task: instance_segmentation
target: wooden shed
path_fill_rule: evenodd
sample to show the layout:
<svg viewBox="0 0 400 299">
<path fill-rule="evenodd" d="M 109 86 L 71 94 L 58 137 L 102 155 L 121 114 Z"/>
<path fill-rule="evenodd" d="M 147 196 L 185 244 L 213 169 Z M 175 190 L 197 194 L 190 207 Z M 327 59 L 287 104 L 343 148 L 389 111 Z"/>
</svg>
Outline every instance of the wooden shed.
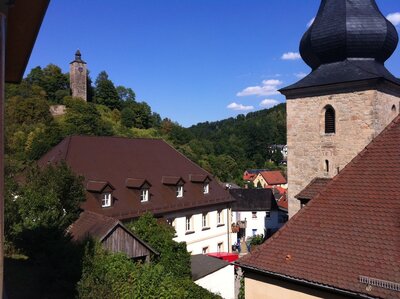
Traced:
<svg viewBox="0 0 400 299">
<path fill-rule="evenodd" d="M 158 253 L 124 226 L 119 220 L 92 212 L 88 211 L 85 211 L 81 213 L 79 218 L 72 224 L 68 230 L 74 241 L 81 241 L 88 237 L 92 237 L 100 241 L 105 249 L 111 252 L 120 252 L 124 253 L 132 259 L 137 260 L 149 261 L 151 253 L 158 255 Z"/>
</svg>

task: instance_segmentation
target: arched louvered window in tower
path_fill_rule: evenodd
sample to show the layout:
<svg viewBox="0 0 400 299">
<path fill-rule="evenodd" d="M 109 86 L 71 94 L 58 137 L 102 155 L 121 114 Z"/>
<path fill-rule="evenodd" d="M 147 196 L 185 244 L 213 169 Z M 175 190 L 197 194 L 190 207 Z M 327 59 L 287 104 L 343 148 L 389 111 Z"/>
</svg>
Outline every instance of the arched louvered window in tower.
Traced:
<svg viewBox="0 0 400 299">
<path fill-rule="evenodd" d="M 332 106 L 328 105 L 325 109 L 325 133 L 328 134 L 334 133 L 336 132 L 335 123 L 335 111 Z"/>
</svg>

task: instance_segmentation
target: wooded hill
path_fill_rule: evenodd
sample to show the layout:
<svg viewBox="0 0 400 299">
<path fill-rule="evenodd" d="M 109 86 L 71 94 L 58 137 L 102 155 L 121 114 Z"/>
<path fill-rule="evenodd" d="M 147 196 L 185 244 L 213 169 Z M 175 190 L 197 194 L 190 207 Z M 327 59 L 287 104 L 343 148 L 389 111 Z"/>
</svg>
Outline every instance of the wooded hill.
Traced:
<svg viewBox="0 0 400 299">
<path fill-rule="evenodd" d="M 162 120 L 159 114 L 153 112 L 147 103 L 138 101 L 133 90 L 128 87 L 114 85 L 105 71 L 100 73 L 93 84 L 91 79 L 88 80 L 88 103 L 71 97 L 69 87 L 69 75 L 63 73 L 58 66 L 51 64 L 44 68 L 36 67 L 23 80 L 20 85 L 6 85 L 6 152 L 9 169 L 17 172 L 37 159 L 53 146 L 69 135 L 110 135 L 130 137 L 163 138 L 188 157 L 221 180 L 239 183 L 243 172 L 246 168 L 273 168 L 277 166 L 268 162 L 270 158 L 267 152 L 268 144 L 286 144 L 286 112 L 284 103 L 272 108 L 215 122 L 200 123 L 189 128 L 185 128 L 167 118 Z M 67 113 L 63 116 L 54 118 L 50 115 L 49 106 L 56 104 L 66 105 Z"/>
</svg>

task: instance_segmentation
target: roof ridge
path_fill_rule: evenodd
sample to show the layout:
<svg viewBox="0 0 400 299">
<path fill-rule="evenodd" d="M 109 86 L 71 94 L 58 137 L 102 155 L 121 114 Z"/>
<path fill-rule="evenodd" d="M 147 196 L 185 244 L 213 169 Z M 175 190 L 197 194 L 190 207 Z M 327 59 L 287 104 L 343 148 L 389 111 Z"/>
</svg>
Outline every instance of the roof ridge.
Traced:
<svg viewBox="0 0 400 299">
<path fill-rule="evenodd" d="M 153 137 L 155 138 L 149 137 L 135 137 L 119 136 L 115 135 L 109 136 L 101 135 L 70 135 L 65 138 L 73 138 L 77 137 L 88 138 L 113 138 L 117 139 L 134 140 L 161 140 L 165 142 L 166 141 L 162 138 L 161 137 L 159 138 Z"/>
</svg>

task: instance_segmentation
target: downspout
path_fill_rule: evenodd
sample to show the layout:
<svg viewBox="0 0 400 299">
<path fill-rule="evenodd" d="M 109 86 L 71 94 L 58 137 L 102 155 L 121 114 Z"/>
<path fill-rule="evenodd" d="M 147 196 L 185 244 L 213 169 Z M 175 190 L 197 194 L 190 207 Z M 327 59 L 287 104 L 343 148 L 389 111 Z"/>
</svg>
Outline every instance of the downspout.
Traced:
<svg viewBox="0 0 400 299">
<path fill-rule="evenodd" d="M 230 204 L 228 204 L 227 209 L 227 239 L 228 248 L 227 252 L 229 253 L 231 252 L 230 237 L 230 226 L 231 220 L 229 216 L 230 216 L 230 213 L 231 209 Z"/>
</svg>

